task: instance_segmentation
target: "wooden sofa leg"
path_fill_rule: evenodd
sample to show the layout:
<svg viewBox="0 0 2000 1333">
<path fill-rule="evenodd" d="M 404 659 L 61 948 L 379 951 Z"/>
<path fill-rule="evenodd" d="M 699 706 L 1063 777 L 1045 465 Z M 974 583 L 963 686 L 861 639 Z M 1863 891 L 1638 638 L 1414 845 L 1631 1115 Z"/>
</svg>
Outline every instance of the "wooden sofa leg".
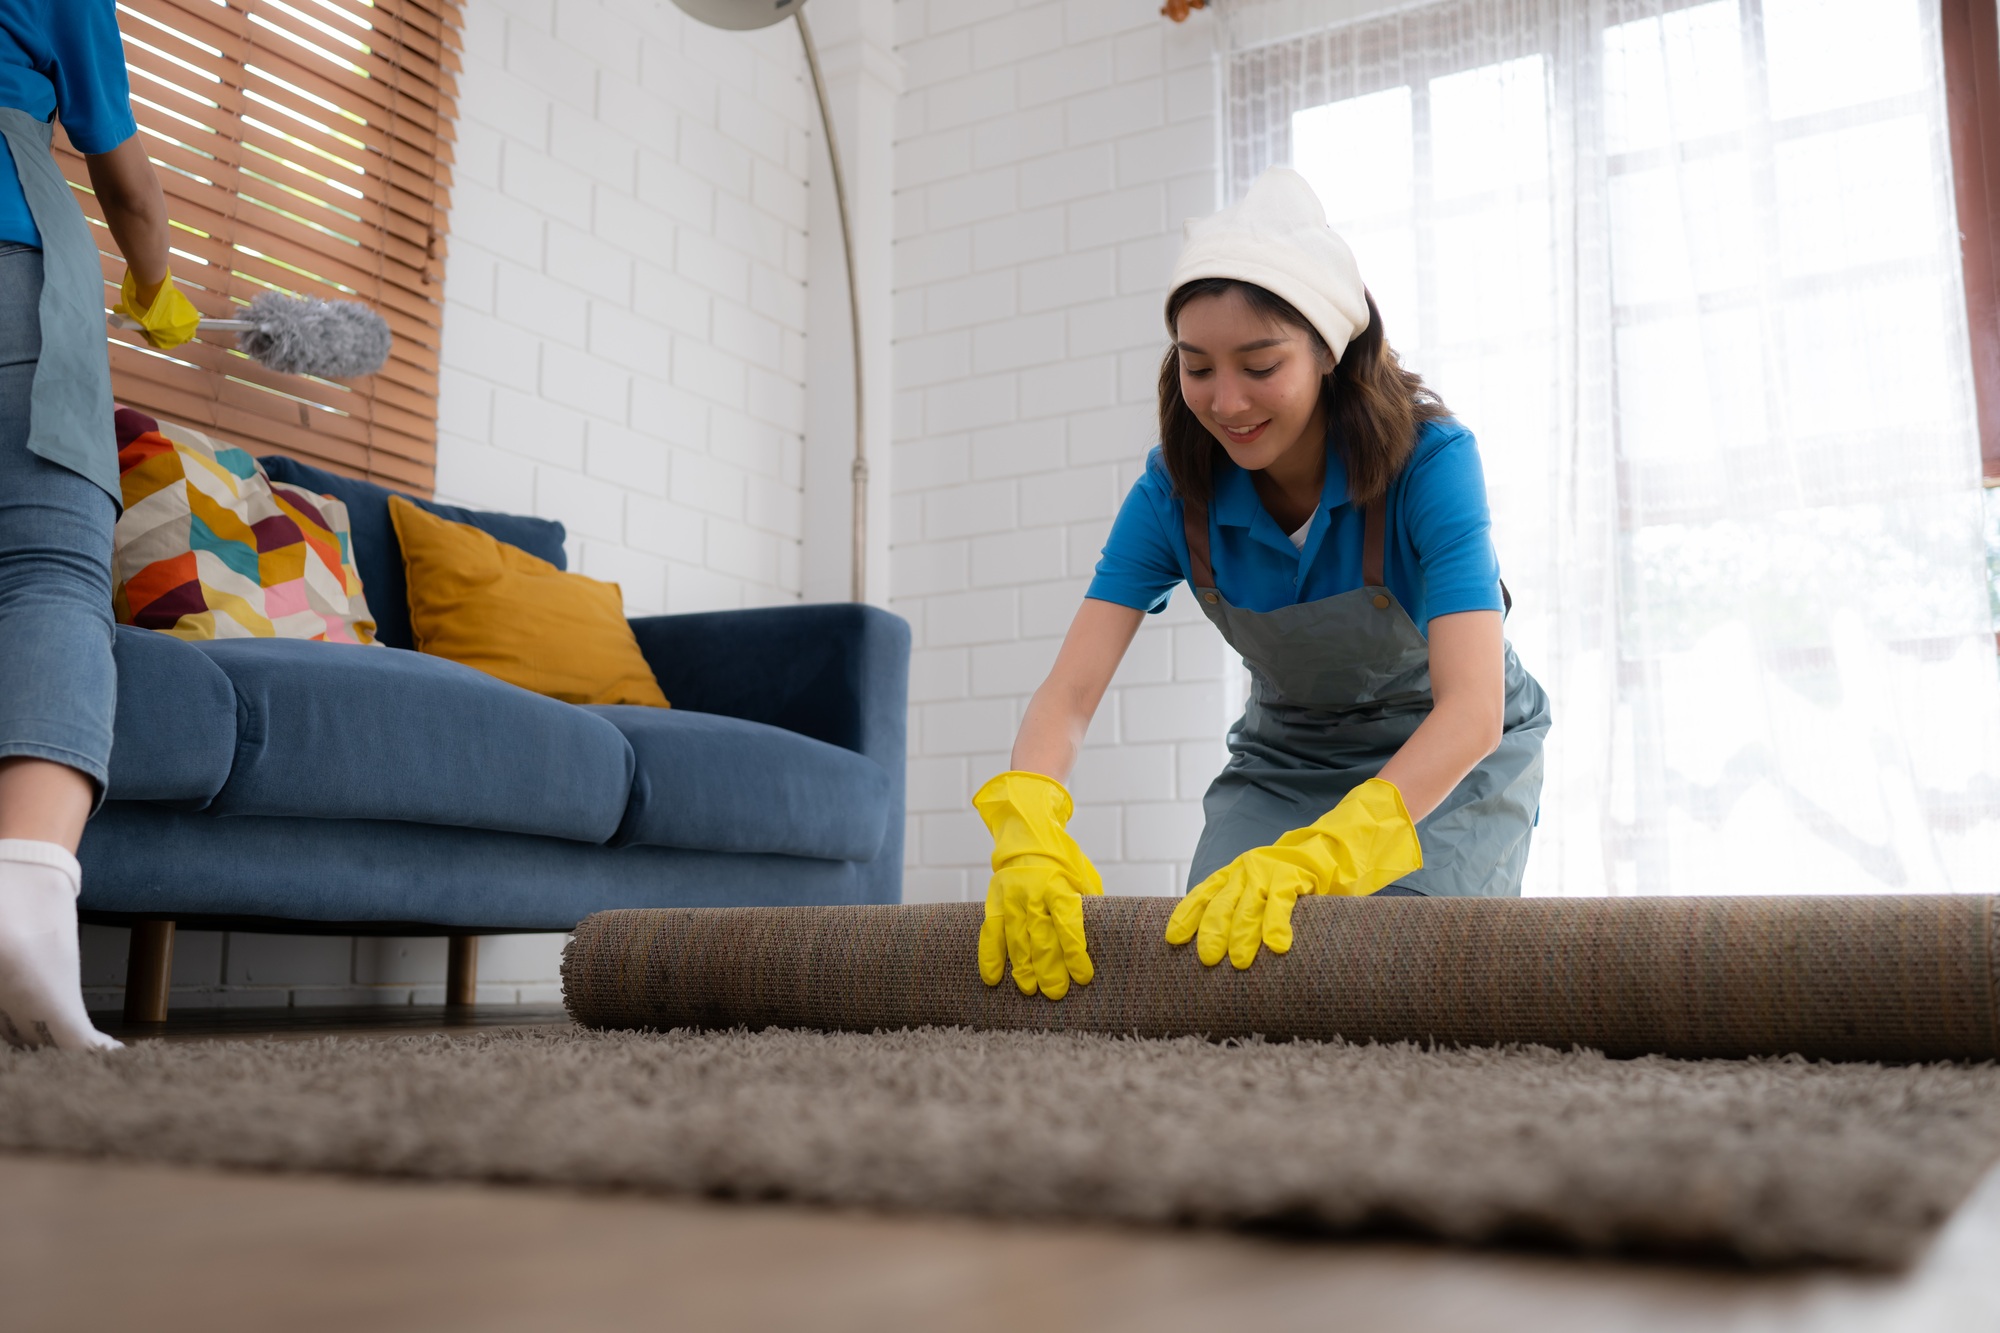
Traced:
<svg viewBox="0 0 2000 1333">
<path fill-rule="evenodd" d="M 176 925 L 173 920 L 151 919 L 136 922 L 131 928 L 126 978 L 123 1017 L 126 1023 L 163 1023 L 167 1017 Z"/>
<path fill-rule="evenodd" d="M 479 937 L 475 935 L 451 935 L 449 939 L 445 1002 L 448 1007 L 470 1007 L 475 1003 L 477 983 Z"/>
</svg>

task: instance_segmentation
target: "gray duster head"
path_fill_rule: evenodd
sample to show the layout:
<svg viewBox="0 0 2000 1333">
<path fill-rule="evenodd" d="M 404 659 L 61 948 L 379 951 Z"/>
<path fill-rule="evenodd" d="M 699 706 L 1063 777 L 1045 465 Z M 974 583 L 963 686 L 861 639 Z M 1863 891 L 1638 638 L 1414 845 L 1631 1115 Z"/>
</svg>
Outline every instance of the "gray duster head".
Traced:
<svg viewBox="0 0 2000 1333">
<path fill-rule="evenodd" d="M 385 320 L 376 312 L 354 302 L 289 297 L 272 291 L 257 296 L 242 314 L 249 327 L 238 334 L 237 347 L 272 371 L 337 379 L 373 374 L 385 363 L 391 346 L 391 333 Z"/>
</svg>

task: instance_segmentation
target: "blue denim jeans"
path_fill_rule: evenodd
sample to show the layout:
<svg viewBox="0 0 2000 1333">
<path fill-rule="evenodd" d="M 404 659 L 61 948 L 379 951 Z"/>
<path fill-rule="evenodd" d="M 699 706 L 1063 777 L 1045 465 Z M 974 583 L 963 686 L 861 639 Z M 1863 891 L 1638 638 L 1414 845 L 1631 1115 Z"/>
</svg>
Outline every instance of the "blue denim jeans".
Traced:
<svg viewBox="0 0 2000 1333">
<path fill-rule="evenodd" d="M 32 383 L 41 343 L 39 304 L 42 281 L 41 250 L 0 242 L 0 757 L 28 756 L 60 762 L 93 778 L 102 797 L 112 742 L 116 687 L 110 562 L 116 509 L 108 494 L 82 476 L 30 453 L 27 447 Z"/>
</svg>

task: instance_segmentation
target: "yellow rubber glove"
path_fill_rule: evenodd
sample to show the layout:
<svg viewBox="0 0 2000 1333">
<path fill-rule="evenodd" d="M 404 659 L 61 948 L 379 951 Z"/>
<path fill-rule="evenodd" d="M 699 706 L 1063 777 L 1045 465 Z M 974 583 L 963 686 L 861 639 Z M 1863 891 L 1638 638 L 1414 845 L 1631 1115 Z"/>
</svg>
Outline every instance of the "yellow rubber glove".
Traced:
<svg viewBox="0 0 2000 1333">
<path fill-rule="evenodd" d="M 200 321 L 200 314 L 177 288 L 169 271 L 149 306 L 140 304 L 136 281 L 128 268 L 122 281 L 117 312 L 136 320 L 142 327 L 142 334 L 151 345 L 160 349 L 169 349 L 185 343 L 195 337 Z"/>
<path fill-rule="evenodd" d="M 1285 834 L 1274 844 L 1249 850 L 1196 886 L 1180 901 L 1170 918 L 1164 939 L 1176 946 L 1198 937 L 1198 956 L 1204 965 L 1214 966 L 1226 953 L 1237 970 L 1249 968 L 1261 943 L 1277 954 L 1288 952 L 1293 940 L 1291 917 L 1297 898 L 1307 894 L 1367 896 L 1423 866 L 1421 847 L 1398 787 L 1377 777 L 1354 788 L 1333 810 L 1311 825 Z"/>
<path fill-rule="evenodd" d="M 1072 984 L 1087 985 L 1095 974 L 1086 949 L 1080 896 L 1103 893 L 1100 874 L 1064 827 L 1074 810 L 1071 796 L 1057 780 L 1034 772 L 1008 771 L 991 778 L 974 796 L 972 804 L 994 837 L 993 869 L 978 946 L 979 973 L 988 987 L 1000 983 L 1005 963 L 1012 962 L 1014 981 L 1023 994 L 1061 1000 Z"/>
</svg>

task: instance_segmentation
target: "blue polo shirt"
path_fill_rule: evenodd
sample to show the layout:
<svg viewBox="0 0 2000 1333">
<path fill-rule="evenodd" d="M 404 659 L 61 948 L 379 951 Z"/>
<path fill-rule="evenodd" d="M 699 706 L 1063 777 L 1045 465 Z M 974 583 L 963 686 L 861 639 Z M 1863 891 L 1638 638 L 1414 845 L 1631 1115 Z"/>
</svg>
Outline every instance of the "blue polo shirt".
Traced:
<svg viewBox="0 0 2000 1333">
<path fill-rule="evenodd" d="M 131 112 L 123 46 L 116 20 L 115 0 L 0 0 L 0 105 L 22 110 L 40 121 L 58 117 L 71 144 L 85 155 L 111 151 L 137 132 Z M 0 242 L 41 244 L 6 143 L 0 139 Z"/>
<path fill-rule="evenodd" d="M 1422 632 L 1434 616 L 1470 611 L 1504 609 L 1480 458 L 1473 435 L 1454 419 L 1444 418 L 1423 425 L 1412 456 L 1388 490 L 1384 580 Z M 1235 607 L 1259 612 L 1321 599 L 1363 587 L 1364 513 L 1349 502 L 1346 470 L 1336 451 L 1329 448 L 1321 502 L 1314 513 L 1302 548 L 1296 548 L 1259 500 L 1250 474 L 1218 454 L 1210 516 L 1211 557 L 1218 591 Z M 1160 450 L 1156 447 L 1117 515 L 1086 596 L 1154 613 L 1164 610 L 1174 586 L 1192 577 L 1180 499 L 1175 498 Z"/>
</svg>

